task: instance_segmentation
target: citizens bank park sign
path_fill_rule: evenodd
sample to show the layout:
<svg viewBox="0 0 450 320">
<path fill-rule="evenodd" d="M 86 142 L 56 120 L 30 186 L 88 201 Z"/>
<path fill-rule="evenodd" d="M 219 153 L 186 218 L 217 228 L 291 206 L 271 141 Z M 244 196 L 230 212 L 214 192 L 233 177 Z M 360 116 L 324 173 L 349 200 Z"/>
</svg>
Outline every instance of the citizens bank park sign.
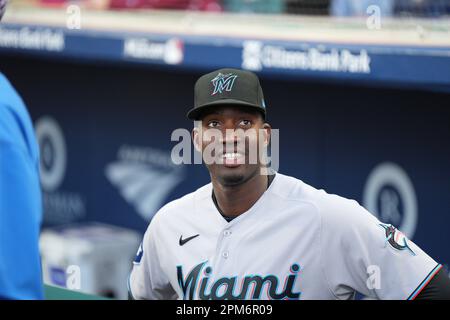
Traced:
<svg viewBox="0 0 450 320">
<path fill-rule="evenodd" d="M 74 58 L 78 61 L 98 60 L 174 67 L 191 70 L 209 70 L 221 67 L 241 68 L 257 72 L 262 75 L 271 75 L 310 79 L 314 78 L 330 81 L 350 80 L 383 83 L 415 85 L 417 87 L 438 86 L 443 90 L 450 90 L 450 73 L 433 71 L 448 69 L 450 48 L 432 47 L 419 47 L 333 43 L 324 43 L 305 41 L 242 39 L 238 38 L 203 36 L 188 36 L 180 34 L 164 34 L 102 31 L 89 29 L 73 30 L 65 28 L 49 26 L 36 26 L 2 23 L 0 30 L 0 53 L 5 52 L 20 53 L 29 55 Z"/>
</svg>

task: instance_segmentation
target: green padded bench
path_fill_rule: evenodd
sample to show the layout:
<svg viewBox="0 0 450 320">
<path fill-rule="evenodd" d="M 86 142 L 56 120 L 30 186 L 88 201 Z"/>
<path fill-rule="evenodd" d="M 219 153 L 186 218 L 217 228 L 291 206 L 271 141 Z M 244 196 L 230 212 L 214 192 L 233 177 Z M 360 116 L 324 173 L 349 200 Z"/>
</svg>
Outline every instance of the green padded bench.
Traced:
<svg viewBox="0 0 450 320">
<path fill-rule="evenodd" d="M 110 300 L 109 298 L 93 295 L 82 293 L 77 291 L 69 290 L 64 288 L 46 285 L 44 287 L 44 295 L 46 300 Z"/>
</svg>

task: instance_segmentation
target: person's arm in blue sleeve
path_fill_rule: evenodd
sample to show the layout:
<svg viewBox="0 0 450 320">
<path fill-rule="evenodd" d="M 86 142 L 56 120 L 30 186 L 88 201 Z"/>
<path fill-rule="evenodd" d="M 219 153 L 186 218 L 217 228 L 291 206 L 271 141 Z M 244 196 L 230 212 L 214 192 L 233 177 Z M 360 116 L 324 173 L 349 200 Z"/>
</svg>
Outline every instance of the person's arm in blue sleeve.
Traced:
<svg viewBox="0 0 450 320">
<path fill-rule="evenodd" d="M 6 79 L 0 73 L 0 299 L 43 299 L 43 288 L 39 249 L 39 236 L 42 210 L 38 166 L 38 148 L 29 116 L 22 101 Z"/>
</svg>

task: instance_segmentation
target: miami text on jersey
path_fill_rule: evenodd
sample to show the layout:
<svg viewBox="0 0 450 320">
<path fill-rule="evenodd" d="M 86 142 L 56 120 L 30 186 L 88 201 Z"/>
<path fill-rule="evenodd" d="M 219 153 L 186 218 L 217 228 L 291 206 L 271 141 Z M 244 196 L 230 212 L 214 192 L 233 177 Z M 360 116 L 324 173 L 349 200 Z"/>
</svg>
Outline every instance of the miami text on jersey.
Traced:
<svg viewBox="0 0 450 320">
<path fill-rule="evenodd" d="M 234 291 L 238 289 L 236 285 L 239 280 L 238 277 L 223 277 L 211 283 L 210 278 L 213 271 L 206 261 L 197 265 L 190 271 L 186 277 L 183 276 L 182 266 L 177 266 L 177 273 L 178 283 L 183 293 L 183 299 L 194 300 L 196 292 L 200 300 L 218 299 L 238 300 L 253 299 L 261 299 L 261 295 L 264 288 L 266 289 L 267 299 L 283 300 L 281 299 L 290 300 L 299 299 L 301 292 L 294 292 L 293 288 L 297 279 L 301 267 L 297 264 L 292 264 L 289 275 L 284 278 L 284 286 L 281 292 L 278 292 L 279 286 L 283 284 L 278 277 L 274 275 L 261 276 L 259 275 L 248 275 L 240 279 L 241 283 L 239 292 Z"/>
</svg>

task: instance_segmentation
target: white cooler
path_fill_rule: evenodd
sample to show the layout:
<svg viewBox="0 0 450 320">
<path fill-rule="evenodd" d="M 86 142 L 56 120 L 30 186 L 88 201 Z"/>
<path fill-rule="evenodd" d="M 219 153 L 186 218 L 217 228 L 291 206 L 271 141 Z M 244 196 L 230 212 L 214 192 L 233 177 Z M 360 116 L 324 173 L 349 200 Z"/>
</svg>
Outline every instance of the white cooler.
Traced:
<svg viewBox="0 0 450 320">
<path fill-rule="evenodd" d="M 86 223 L 52 228 L 43 230 L 40 237 L 40 248 L 44 280 L 46 284 L 59 286 L 86 293 L 111 297 L 118 299 L 127 299 L 127 279 L 132 266 L 132 262 L 138 249 L 141 238 L 140 234 L 131 230 L 98 223 Z"/>
</svg>

